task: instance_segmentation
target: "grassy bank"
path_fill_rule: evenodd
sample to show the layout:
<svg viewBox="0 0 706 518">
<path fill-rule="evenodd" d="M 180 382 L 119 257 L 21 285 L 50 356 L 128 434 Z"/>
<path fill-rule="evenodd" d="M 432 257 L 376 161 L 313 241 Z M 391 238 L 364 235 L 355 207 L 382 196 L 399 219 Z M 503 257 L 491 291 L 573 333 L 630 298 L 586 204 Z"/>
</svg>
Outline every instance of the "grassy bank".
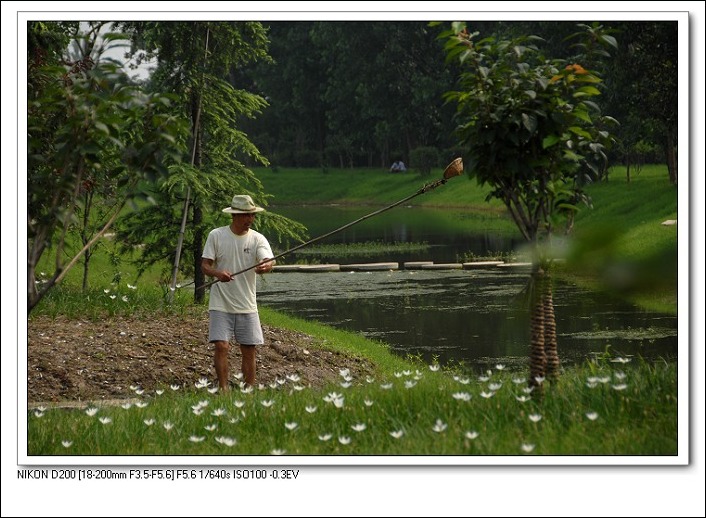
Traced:
<svg viewBox="0 0 706 518">
<path fill-rule="evenodd" d="M 565 371 L 559 381 L 542 392 L 528 390 L 525 372 L 510 372 L 501 365 L 480 378 L 396 357 L 380 344 L 356 335 L 263 309 L 263 322 L 308 333 L 320 338 L 326 348 L 373 360 L 378 370 L 364 379 L 353 379 L 342 369 L 339 382 L 318 390 L 301 386 L 296 372 L 290 372 L 276 386 L 221 394 L 212 392 L 207 382 L 182 387 L 166 385 L 153 393 L 136 395 L 137 400 L 114 406 L 98 406 L 88 403 L 79 408 L 34 408 L 28 411 L 28 455 L 511 455 L 675 455 L 677 451 L 677 380 L 675 364 L 658 363 L 653 365 L 625 363 L 619 358 L 604 358 Z"/>
</svg>

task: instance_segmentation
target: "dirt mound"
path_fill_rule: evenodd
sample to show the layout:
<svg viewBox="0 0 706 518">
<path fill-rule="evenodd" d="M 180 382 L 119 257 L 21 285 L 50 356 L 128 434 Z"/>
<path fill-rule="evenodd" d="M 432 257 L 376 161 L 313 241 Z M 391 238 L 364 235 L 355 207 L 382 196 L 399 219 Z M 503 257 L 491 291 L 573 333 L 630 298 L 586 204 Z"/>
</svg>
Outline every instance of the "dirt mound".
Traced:
<svg viewBox="0 0 706 518">
<path fill-rule="evenodd" d="M 158 388 L 168 389 L 171 384 L 193 387 L 199 379 L 205 378 L 217 386 L 213 364 L 213 346 L 207 342 L 209 317 L 188 315 L 161 315 L 153 320 L 119 317 L 96 321 L 39 316 L 31 318 L 28 323 L 27 399 L 29 403 L 85 400 L 107 400 L 136 396 L 132 387 L 139 386 L 148 393 Z M 339 369 L 348 368 L 356 378 L 373 370 L 365 361 L 322 349 L 316 339 L 308 335 L 263 325 L 265 344 L 258 347 L 257 383 L 267 385 L 292 374 L 299 374 L 303 386 L 320 386 L 340 379 Z M 238 347 L 233 347 L 230 354 L 232 375 L 240 371 L 240 353 Z"/>
</svg>

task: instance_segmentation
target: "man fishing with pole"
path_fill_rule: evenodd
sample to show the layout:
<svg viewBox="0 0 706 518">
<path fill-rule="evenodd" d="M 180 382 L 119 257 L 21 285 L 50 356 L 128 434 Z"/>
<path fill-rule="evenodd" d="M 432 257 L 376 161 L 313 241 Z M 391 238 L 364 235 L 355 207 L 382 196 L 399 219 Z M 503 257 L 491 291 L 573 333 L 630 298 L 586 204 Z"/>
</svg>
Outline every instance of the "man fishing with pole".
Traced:
<svg viewBox="0 0 706 518">
<path fill-rule="evenodd" d="M 247 385 L 254 385 L 256 361 L 255 346 L 264 343 L 256 302 L 256 274 L 272 271 L 276 259 L 319 241 L 434 189 L 463 172 L 462 158 L 456 158 L 445 168 L 442 179 L 425 185 L 413 194 L 390 205 L 366 215 L 341 227 L 274 256 L 268 242 L 262 234 L 250 229 L 256 213 L 265 210 L 255 205 L 249 195 L 235 195 L 231 205 L 222 211 L 233 214 L 231 226 L 216 228 L 209 234 L 202 256 L 202 270 L 205 275 L 217 278 L 201 287 L 216 286 L 211 291 L 209 306 L 209 341 L 215 344 L 215 366 L 220 390 L 228 391 L 228 363 L 229 341 L 234 335 L 243 355 L 242 370 Z"/>
<path fill-rule="evenodd" d="M 209 342 L 215 343 L 214 362 L 220 391 L 229 391 L 229 362 L 230 340 L 234 337 L 240 348 L 242 359 L 241 367 L 246 385 L 254 386 L 256 373 L 256 346 L 264 343 L 263 335 L 256 302 L 256 275 L 271 271 L 275 263 L 270 245 L 264 236 L 251 228 L 257 213 L 265 210 L 255 205 L 251 197 L 247 195 L 234 195 L 230 206 L 222 210 L 233 215 L 230 225 L 214 229 L 209 233 L 202 255 L 201 269 L 205 275 L 215 277 L 209 299 Z"/>
</svg>

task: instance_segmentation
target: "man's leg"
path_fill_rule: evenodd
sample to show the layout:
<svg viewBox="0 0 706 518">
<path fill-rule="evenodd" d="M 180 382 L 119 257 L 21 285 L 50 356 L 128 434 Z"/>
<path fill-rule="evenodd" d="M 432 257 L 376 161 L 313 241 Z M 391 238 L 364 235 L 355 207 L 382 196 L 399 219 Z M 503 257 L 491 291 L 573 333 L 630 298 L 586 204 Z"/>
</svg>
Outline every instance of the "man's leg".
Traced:
<svg viewBox="0 0 706 518">
<path fill-rule="evenodd" d="M 242 371 L 247 385 L 253 386 L 255 385 L 256 369 L 256 346 L 252 345 L 240 345 L 240 349 L 242 354 Z"/>
<path fill-rule="evenodd" d="M 219 388 L 220 391 L 229 391 L 229 362 L 228 357 L 230 346 L 229 341 L 215 341 L 214 343 L 215 347 L 214 362 L 216 373 L 218 378 Z"/>
</svg>

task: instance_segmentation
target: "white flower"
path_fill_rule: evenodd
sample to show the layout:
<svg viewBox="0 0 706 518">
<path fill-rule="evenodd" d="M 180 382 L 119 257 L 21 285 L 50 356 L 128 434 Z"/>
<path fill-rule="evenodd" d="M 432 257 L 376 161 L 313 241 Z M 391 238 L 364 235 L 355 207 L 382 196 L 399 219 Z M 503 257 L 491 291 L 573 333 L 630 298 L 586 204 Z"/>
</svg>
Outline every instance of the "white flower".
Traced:
<svg viewBox="0 0 706 518">
<path fill-rule="evenodd" d="M 219 388 L 217 387 L 212 387 L 207 389 L 209 393 L 214 394 L 217 392 L 218 392 Z"/>
<path fill-rule="evenodd" d="M 409 376 L 411 375 L 411 371 L 409 370 L 404 370 L 403 373 L 404 376 Z"/>
<path fill-rule="evenodd" d="M 502 371 L 505 367 L 505 365 L 501 364 L 496 364 L 495 368 L 500 371 Z"/>
<path fill-rule="evenodd" d="M 137 395 L 143 395 L 144 393 L 144 389 L 139 388 L 134 391 Z"/>
<path fill-rule="evenodd" d="M 526 453 L 528 453 L 532 452 L 535 447 L 535 445 L 533 444 L 524 443 L 521 445 L 521 449 Z"/>
<path fill-rule="evenodd" d="M 305 389 L 305 386 L 295 385 L 292 387 L 294 391 L 301 391 Z"/>
<path fill-rule="evenodd" d="M 262 406 L 266 407 L 267 408 L 271 407 L 274 404 L 274 400 L 265 400 L 261 401 Z"/>
<path fill-rule="evenodd" d="M 319 435 L 318 438 L 319 440 L 325 442 L 331 439 L 332 438 L 332 434 L 321 434 L 323 435 Z"/>
<path fill-rule="evenodd" d="M 205 429 L 208 431 L 214 431 L 217 427 L 217 425 L 215 424 L 211 424 L 209 425 L 205 425 L 204 428 Z"/>
<path fill-rule="evenodd" d="M 200 415 L 203 413 L 203 409 L 199 407 L 197 408 L 193 408 L 192 411 L 194 415 Z"/>
<path fill-rule="evenodd" d="M 286 450 L 282 449 L 273 449 L 271 452 L 272 455 L 284 455 L 286 452 Z"/>
<path fill-rule="evenodd" d="M 394 372 L 394 376 L 397 378 L 401 378 L 403 375 L 403 373 L 401 372 Z"/>
<path fill-rule="evenodd" d="M 502 387 L 502 383 L 490 383 L 488 386 L 489 390 L 493 391 L 497 391 L 498 390 Z"/>
<path fill-rule="evenodd" d="M 599 416 L 597 412 L 588 412 L 585 414 L 588 419 L 592 421 L 595 421 Z"/>
<path fill-rule="evenodd" d="M 613 385 L 612 388 L 617 391 L 621 391 L 626 389 L 628 385 L 624 384 L 619 384 L 617 385 Z"/>
<path fill-rule="evenodd" d="M 34 413 L 35 417 L 39 418 L 43 417 L 44 413 L 45 412 L 40 411 L 37 409 L 35 409 Z"/>
<path fill-rule="evenodd" d="M 168 421 L 164 423 L 163 424 L 164 429 L 168 431 L 172 429 L 174 426 L 175 425 Z"/>
<path fill-rule="evenodd" d="M 130 289 L 134 289 L 133 290 L 137 289 L 137 287 L 129 284 L 130 283 L 127 283 L 127 287 Z"/>
<path fill-rule="evenodd" d="M 294 422 L 288 422 L 284 424 L 286 428 L 291 431 L 296 429 L 298 427 L 298 423 Z"/>
<path fill-rule="evenodd" d="M 204 436 L 198 436 L 192 435 L 189 437 L 189 441 L 194 442 L 201 442 L 206 439 L 205 438 Z"/>
<path fill-rule="evenodd" d="M 466 385 L 470 383 L 470 378 L 458 378 L 455 380 L 464 385 Z"/>
<path fill-rule="evenodd" d="M 287 382 L 286 381 L 285 379 L 280 379 L 278 378 L 274 381 L 279 385 L 283 385 Z"/>
<path fill-rule="evenodd" d="M 305 409 L 308 413 L 312 413 L 316 412 L 317 408 L 316 406 L 306 406 Z"/>
<path fill-rule="evenodd" d="M 376 379 L 370 376 L 366 376 L 366 382 L 370 384 L 374 382 L 375 380 Z"/>
<path fill-rule="evenodd" d="M 324 401 L 329 402 L 333 402 L 334 400 L 342 397 L 342 394 L 334 393 L 336 392 L 332 392 L 323 398 Z"/>
<path fill-rule="evenodd" d="M 534 389 L 534 387 L 523 387 L 522 392 L 526 394 L 531 394 Z"/>
<path fill-rule="evenodd" d="M 592 389 L 596 387 L 597 385 L 597 383 L 593 382 L 587 382 L 586 385 L 588 388 Z"/>
<path fill-rule="evenodd" d="M 237 380 L 241 380 L 243 378 L 243 374 L 244 373 L 240 372 L 236 374 L 235 373 L 234 378 Z"/>
<path fill-rule="evenodd" d="M 485 382 L 489 381 L 490 378 L 487 376 L 479 376 L 478 379 L 479 381 L 484 383 Z"/>
<path fill-rule="evenodd" d="M 373 405 L 375 403 L 371 400 L 365 399 L 364 402 L 365 406 L 369 407 Z"/>
<path fill-rule="evenodd" d="M 218 408 L 213 411 L 211 415 L 218 417 L 226 414 L 226 413 L 225 409 L 221 408 Z"/>
<path fill-rule="evenodd" d="M 429 365 L 429 369 L 433 372 L 439 371 L 440 367 L 438 364 L 432 364 L 434 365 Z"/>
<path fill-rule="evenodd" d="M 229 447 L 231 447 L 237 443 L 236 439 L 228 437 L 222 437 L 220 436 L 215 438 L 216 441 Z"/>
<path fill-rule="evenodd" d="M 417 383 L 417 382 L 411 380 L 407 380 L 404 382 L 405 388 L 409 389 L 414 387 Z"/>
<path fill-rule="evenodd" d="M 625 358 L 620 357 L 612 359 L 611 358 L 611 362 L 617 363 L 621 363 L 623 364 L 627 363 L 631 361 L 631 358 Z"/>
<path fill-rule="evenodd" d="M 100 417 L 99 420 L 103 425 L 108 424 L 112 422 L 112 419 L 109 417 Z"/>
<path fill-rule="evenodd" d="M 543 417 L 539 414 L 531 414 L 528 416 L 531 421 L 535 423 L 539 422 L 542 418 Z"/>
<path fill-rule="evenodd" d="M 350 444 L 351 440 L 351 438 L 346 436 L 339 436 L 338 440 L 342 445 L 346 445 Z"/>
<path fill-rule="evenodd" d="M 446 430 L 447 428 L 447 424 L 446 424 L 442 421 L 439 419 L 437 419 L 435 424 L 432 428 L 432 430 L 438 433 L 440 433 Z"/>
<path fill-rule="evenodd" d="M 117 296 L 115 295 L 111 295 L 109 296 L 111 300 L 117 299 L 116 298 Z"/>
<path fill-rule="evenodd" d="M 156 423 L 155 419 L 151 418 L 150 419 L 146 419 L 143 421 L 147 426 L 151 426 Z"/>
<path fill-rule="evenodd" d="M 537 384 L 540 385 L 545 381 L 546 377 L 542 376 L 536 376 L 534 379 Z"/>
<path fill-rule="evenodd" d="M 386 384 L 382 384 L 381 383 L 380 388 L 384 390 L 388 390 L 392 388 L 393 384 L 392 383 L 388 383 Z"/>
<path fill-rule="evenodd" d="M 179 385 L 173 384 L 169 386 L 171 387 L 170 388 L 174 391 L 178 390 L 180 388 Z"/>
<path fill-rule="evenodd" d="M 128 302 L 128 298 L 125 294 L 123 297 L 122 295 L 122 301 L 124 302 Z"/>
<path fill-rule="evenodd" d="M 121 407 L 126 410 L 130 409 L 132 407 L 132 403 L 128 402 L 121 404 Z"/>
<path fill-rule="evenodd" d="M 333 403 L 336 408 L 342 408 L 344 405 L 344 399 L 342 396 L 333 400 Z"/>
<path fill-rule="evenodd" d="M 523 395 L 521 396 L 516 396 L 516 400 L 523 403 L 528 401 L 532 399 L 531 398 L 527 396 Z"/>
<path fill-rule="evenodd" d="M 147 402 L 139 401 L 135 403 L 135 407 L 136 406 L 139 408 L 144 408 L 149 405 L 148 404 Z"/>
<path fill-rule="evenodd" d="M 198 388 L 203 388 L 207 387 L 210 383 L 207 378 L 201 378 L 195 383 L 195 387 Z"/>
<path fill-rule="evenodd" d="M 241 389 L 241 393 L 245 394 L 252 393 L 254 390 L 252 386 L 249 385 Z"/>
<path fill-rule="evenodd" d="M 242 408 L 245 404 L 245 402 L 243 401 L 236 400 L 232 402 L 236 408 Z"/>
<path fill-rule="evenodd" d="M 619 380 L 623 380 L 626 378 L 626 374 L 624 372 L 620 371 L 616 371 L 615 373 L 614 371 L 614 377 Z"/>
<path fill-rule="evenodd" d="M 339 385 L 343 388 L 348 388 L 352 386 L 352 383 L 345 381 L 347 382 L 340 382 Z"/>
<path fill-rule="evenodd" d="M 69 448 L 72 444 L 73 442 L 69 440 L 63 440 L 62 442 L 62 446 L 65 448 Z"/>
<path fill-rule="evenodd" d="M 350 375 L 350 371 L 347 367 L 346 369 L 341 369 L 339 370 L 339 374 L 343 377 L 349 376 Z"/>
<path fill-rule="evenodd" d="M 514 378 L 513 377 L 512 382 L 516 384 L 521 384 L 526 382 L 526 378 Z"/>
<path fill-rule="evenodd" d="M 452 397 L 457 400 L 466 401 L 470 401 L 472 395 L 466 392 L 458 392 L 453 394 L 452 393 Z"/>
<path fill-rule="evenodd" d="M 479 435 L 480 434 L 476 431 L 468 431 L 467 433 L 466 431 L 465 437 L 471 440 L 472 440 L 476 439 Z"/>
<path fill-rule="evenodd" d="M 494 394 L 494 392 L 490 391 L 492 392 L 488 392 L 490 393 L 484 391 L 480 393 L 480 396 L 487 399 L 493 396 Z"/>
<path fill-rule="evenodd" d="M 366 425 L 363 423 L 359 423 L 357 424 L 351 426 L 351 427 L 354 431 L 359 432 L 363 431 L 366 429 Z"/>
<path fill-rule="evenodd" d="M 110 291 L 110 289 L 104 289 L 104 291 L 103 289 L 104 293 L 108 294 Z"/>
<path fill-rule="evenodd" d="M 401 430 L 393 431 L 389 432 L 392 437 L 396 439 L 397 439 L 401 438 L 404 434 L 404 430 L 400 429 Z"/>
<path fill-rule="evenodd" d="M 156 395 L 162 395 L 164 392 L 164 390 L 160 389 L 158 389 L 155 391 Z"/>
<path fill-rule="evenodd" d="M 93 407 L 85 409 L 85 413 L 89 416 L 94 416 L 98 412 L 98 408 L 94 407 Z"/>
<path fill-rule="evenodd" d="M 45 412 L 47 409 L 48 408 L 43 406 L 40 406 L 36 407 L 36 410 L 40 412 Z"/>
<path fill-rule="evenodd" d="M 300 381 L 301 377 L 297 374 L 293 374 L 291 375 L 287 375 L 286 378 L 293 382 L 297 383 L 296 382 Z"/>
</svg>

